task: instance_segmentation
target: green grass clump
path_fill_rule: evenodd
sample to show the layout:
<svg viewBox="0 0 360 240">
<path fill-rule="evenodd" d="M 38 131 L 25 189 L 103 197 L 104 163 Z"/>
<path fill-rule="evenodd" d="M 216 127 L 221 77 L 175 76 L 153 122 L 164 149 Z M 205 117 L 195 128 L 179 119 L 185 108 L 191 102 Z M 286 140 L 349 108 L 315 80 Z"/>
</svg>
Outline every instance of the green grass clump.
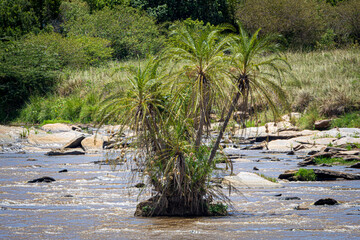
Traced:
<svg viewBox="0 0 360 240">
<path fill-rule="evenodd" d="M 347 144 L 345 147 L 346 149 L 350 151 L 351 150 L 356 149 L 360 149 L 360 144 L 354 143 L 350 143 L 352 144 Z"/>
<path fill-rule="evenodd" d="M 316 174 L 315 174 L 313 169 L 308 169 L 300 168 L 296 174 L 295 173 L 295 177 L 299 179 L 299 180 L 306 181 L 316 181 Z"/>
<path fill-rule="evenodd" d="M 217 204 L 209 204 L 208 209 L 208 210 L 210 214 L 210 215 L 217 216 L 223 216 L 227 215 L 227 212 L 228 206 L 224 204 L 220 203 L 215 203 Z"/>
<path fill-rule="evenodd" d="M 73 122 L 66 120 L 59 119 L 56 119 L 52 120 L 44 120 L 41 124 L 41 126 L 48 124 L 63 123 L 70 124 Z"/>
<path fill-rule="evenodd" d="M 358 111 L 356 112 L 348 113 L 340 116 L 339 118 L 333 120 L 331 126 L 334 127 L 339 127 L 356 128 L 360 128 L 360 112 Z"/>
<path fill-rule="evenodd" d="M 272 182 L 277 183 L 278 182 L 276 178 L 270 177 L 267 176 L 261 173 L 256 173 L 256 174 L 265 179 Z"/>
<path fill-rule="evenodd" d="M 318 157 L 314 158 L 315 163 L 319 165 L 322 164 L 340 165 L 352 165 L 358 162 L 358 161 L 355 160 L 351 161 L 344 160 L 343 158 L 331 158 Z"/>
</svg>

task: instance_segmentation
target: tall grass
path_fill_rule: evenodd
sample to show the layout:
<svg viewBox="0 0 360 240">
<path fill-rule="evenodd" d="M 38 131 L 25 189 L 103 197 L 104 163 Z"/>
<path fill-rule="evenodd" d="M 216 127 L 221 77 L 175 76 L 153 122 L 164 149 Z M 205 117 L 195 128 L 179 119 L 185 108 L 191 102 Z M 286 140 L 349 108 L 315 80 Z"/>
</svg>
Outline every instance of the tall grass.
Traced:
<svg viewBox="0 0 360 240">
<path fill-rule="evenodd" d="M 286 54 L 290 65 L 292 66 L 292 72 L 296 80 L 292 79 L 288 79 L 285 83 L 285 88 L 289 94 L 293 110 L 298 111 L 308 111 L 312 108 L 317 109 L 318 113 L 323 116 L 328 117 L 345 113 L 360 108 L 360 49 L 355 47 L 354 48 L 333 50 L 329 51 L 317 51 L 306 53 L 299 52 Z"/>
<path fill-rule="evenodd" d="M 32 96 L 22 110 L 17 121 L 28 123 L 41 123 L 46 120 L 67 120 L 73 122 L 94 122 L 98 121 L 96 113 L 101 104 L 101 100 L 114 90 L 125 91 L 127 86 L 124 82 L 128 76 L 122 69 L 138 63 L 130 61 L 126 62 L 113 62 L 101 67 L 92 67 L 85 69 L 67 69 L 58 76 L 59 81 L 55 94 L 44 96 Z"/>
<path fill-rule="evenodd" d="M 284 78 L 283 86 L 288 94 L 292 110 L 305 113 L 299 124 L 303 128 L 312 128 L 315 121 L 319 119 L 344 114 L 360 108 L 360 48 L 355 48 L 308 52 L 286 52 L 285 54 L 292 69 L 291 74 Z M 102 99 L 115 90 L 123 93 L 129 87 L 125 84 L 128 74 L 124 69 L 133 65 L 137 66 L 140 61 L 134 60 L 130 61 L 118 62 L 114 61 L 100 67 L 92 67 L 80 70 L 76 69 L 67 69 L 60 74 L 58 86 L 55 95 L 32 97 L 22 111 L 18 122 L 40 123 L 45 120 L 60 119 L 78 122 L 93 122 L 97 120 L 95 113 Z M 267 121 L 272 121 L 274 117 L 267 113 L 266 105 L 259 103 L 260 114 L 255 119 L 249 119 L 248 126 L 262 125 Z M 343 127 L 348 125 L 344 124 L 336 124 Z M 221 106 L 226 103 L 219 103 L 217 104 Z M 216 113 L 220 115 L 218 110 Z"/>
</svg>

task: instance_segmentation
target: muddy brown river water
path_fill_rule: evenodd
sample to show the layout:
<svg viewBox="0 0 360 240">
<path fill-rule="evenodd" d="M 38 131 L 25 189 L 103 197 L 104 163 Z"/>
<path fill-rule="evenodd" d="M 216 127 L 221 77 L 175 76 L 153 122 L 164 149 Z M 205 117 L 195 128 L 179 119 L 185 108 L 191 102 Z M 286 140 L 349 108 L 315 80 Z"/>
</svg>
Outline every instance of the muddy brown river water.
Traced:
<svg viewBox="0 0 360 240">
<path fill-rule="evenodd" d="M 108 166 L 92 163 L 104 158 L 101 154 L 95 155 L 47 157 L 42 153 L 30 154 L 2 153 L 0 159 L 0 239 L 202 239 L 360 239 L 360 181 L 296 182 L 280 182 L 285 188 L 269 189 L 243 189 L 239 192 L 232 192 L 230 196 L 235 208 L 229 217 L 178 218 L 139 218 L 133 216 L 137 202 L 150 196 L 149 188 L 139 197 L 140 190 L 134 187 L 138 180 L 129 181 L 134 175 L 129 165 L 113 170 Z M 288 156 L 284 154 L 271 154 L 258 151 L 247 151 L 233 150 L 235 154 L 242 154 L 250 161 L 242 162 L 234 162 L 234 172 L 247 171 L 253 172 L 253 166 L 259 168 L 258 172 L 271 177 L 276 177 L 285 170 L 297 168 L 298 156 Z M 312 202 L 325 197 L 334 198 L 342 204 L 333 206 L 313 206 Z M 54 177 L 57 181 L 50 183 L 27 183 L 27 181 L 44 176 Z M 360 173 L 359 169 L 350 169 L 343 167 L 333 167 L 328 169 Z M 282 200 L 278 194 L 282 197 L 297 197 L 301 200 Z M 306 206 L 310 210 L 296 210 L 297 205 Z M 281 161 L 272 161 L 261 157 L 277 157 Z M 59 173 L 59 171 L 66 168 L 68 172 Z M 37 161 L 28 161 L 29 157 Z"/>
</svg>

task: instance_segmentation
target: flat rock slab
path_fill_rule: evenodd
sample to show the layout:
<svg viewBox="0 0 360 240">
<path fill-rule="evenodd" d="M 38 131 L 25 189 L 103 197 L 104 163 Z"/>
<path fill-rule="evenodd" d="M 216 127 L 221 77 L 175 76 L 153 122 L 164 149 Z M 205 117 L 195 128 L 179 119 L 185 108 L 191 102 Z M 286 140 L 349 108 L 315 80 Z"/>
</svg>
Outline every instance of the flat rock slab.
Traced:
<svg viewBox="0 0 360 240">
<path fill-rule="evenodd" d="M 31 133 L 28 138 L 28 142 L 33 145 L 52 146 L 56 146 L 60 147 L 68 143 L 75 138 L 82 135 L 82 134 L 75 131 L 71 131 L 71 132 L 48 133 L 41 133 L 35 134 Z"/>
<path fill-rule="evenodd" d="M 34 153 L 43 152 L 48 152 L 52 150 L 51 148 L 41 148 L 37 147 L 25 146 L 27 147 L 23 147 L 22 150 L 26 152 Z"/>
<path fill-rule="evenodd" d="M 334 144 L 336 146 L 340 146 L 348 144 L 360 144 L 360 138 L 348 137 L 345 137 L 341 138 L 335 141 Z"/>
<path fill-rule="evenodd" d="M 41 127 L 42 130 L 49 132 L 49 131 L 54 132 L 67 132 L 72 130 L 72 127 L 68 125 L 61 123 L 57 123 L 53 124 L 46 124 Z"/>
<path fill-rule="evenodd" d="M 326 131 L 322 131 L 315 135 L 318 137 L 333 137 L 337 138 L 342 137 L 360 137 L 360 129 L 358 128 L 336 128 Z"/>
<path fill-rule="evenodd" d="M 268 144 L 268 149 L 274 151 L 289 151 L 293 149 L 294 148 L 298 147 L 301 144 L 297 142 L 296 142 L 291 139 L 289 140 L 278 140 L 270 141 Z"/>
<path fill-rule="evenodd" d="M 229 184 L 229 183 L 237 188 L 279 188 L 283 187 L 281 184 L 272 182 L 263 178 L 260 176 L 254 173 L 246 172 L 241 172 L 235 176 L 226 176 L 223 181 L 224 184 Z"/>
</svg>

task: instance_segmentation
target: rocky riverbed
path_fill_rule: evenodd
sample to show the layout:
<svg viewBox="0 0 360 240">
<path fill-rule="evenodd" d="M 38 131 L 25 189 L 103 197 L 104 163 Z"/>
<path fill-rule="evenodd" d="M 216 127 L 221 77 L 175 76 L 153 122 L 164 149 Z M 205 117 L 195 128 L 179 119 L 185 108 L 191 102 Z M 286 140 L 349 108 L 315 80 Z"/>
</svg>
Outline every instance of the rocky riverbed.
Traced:
<svg viewBox="0 0 360 240">
<path fill-rule="evenodd" d="M 226 136 L 223 141 L 224 153 L 233 161 L 235 176 L 229 177 L 220 172 L 213 175 L 218 179 L 228 179 L 223 184 L 223 188 L 235 205 L 229 217 L 195 218 L 137 218 L 133 216 L 137 202 L 150 196 L 152 189 L 135 187 L 143 181 L 136 165 L 131 160 L 131 153 L 126 156 L 129 160 L 127 163 L 107 165 L 109 159 L 116 159 L 116 147 L 131 141 L 132 133 L 128 131 L 122 138 L 117 139 L 112 136 L 120 128 L 111 126 L 104 127 L 97 132 L 77 126 L 61 125 L 45 125 L 42 129 L 0 126 L 0 196 L 0 237 L 4 239 L 97 239 L 101 238 L 114 239 L 204 239 L 260 239 L 311 238 L 323 239 L 360 239 L 360 180 L 347 180 L 341 177 L 328 181 L 290 181 L 277 178 L 286 171 L 299 169 L 299 163 L 313 154 L 324 152 L 329 146 L 342 148 L 347 144 L 360 143 L 360 129 L 334 129 L 326 131 L 299 131 L 286 122 L 275 125 L 236 131 L 232 136 Z M 302 168 L 312 168 L 335 171 L 356 176 L 360 175 L 360 169 L 337 165 L 329 166 L 319 166 L 307 165 Z M 313 205 L 316 201 L 328 198 L 336 200 L 338 204 L 332 205 Z M 76 149 L 84 153 L 80 155 L 64 155 L 60 154 Z M 278 179 L 278 183 L 272 183 L 257 175 Z M 58 151 L 59 155 L 44 155 L 52 151 Z M 230 180 L 237 190 L 227 185 Z M 350 156 L 359 156 L 353 149 Z"/>
</svg>

